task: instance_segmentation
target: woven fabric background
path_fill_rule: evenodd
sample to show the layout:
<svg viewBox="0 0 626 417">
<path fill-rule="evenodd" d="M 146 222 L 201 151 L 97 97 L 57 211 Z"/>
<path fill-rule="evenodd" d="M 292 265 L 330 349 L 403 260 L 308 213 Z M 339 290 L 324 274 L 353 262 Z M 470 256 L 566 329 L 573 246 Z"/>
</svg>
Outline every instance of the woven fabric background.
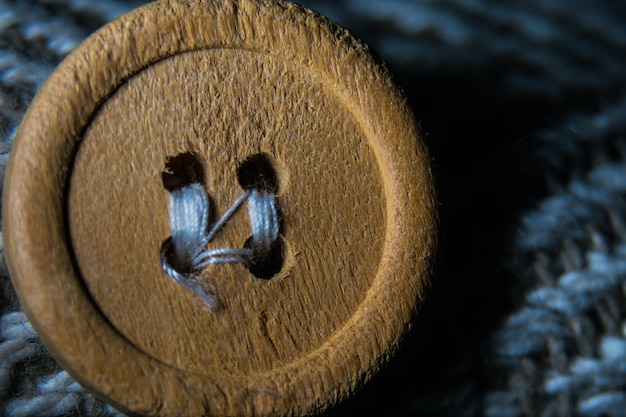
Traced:
<svg viewBox="0 0 626 417">
<path fill-rule="evenodd" d="M 389 65 L 414 106 L 433 153 L 439 176 L 444 227 L 440 270 L 428 304 L 404 346 L 379 375 L 349 400 L 327 412 L 327 416 L 366 415 L 413 416 L 626 416 L 626 2 L 601 0 L 401 0 L 349 1 L 313 0 L 303 3 L 340 23 L 368 42 Z M 92 2 L 81 0 L 0 0 L 0 158 L 2 174 L 16 126 L 43 79 L 78 42 L 109 20 L 140 3 L 119 0 Z M 0 413 L 8 416 L 115 415 L 115 411 L 84 391 L 50 357 L 20 310 L 3 261 L 0 265 Z"/>
</svg>

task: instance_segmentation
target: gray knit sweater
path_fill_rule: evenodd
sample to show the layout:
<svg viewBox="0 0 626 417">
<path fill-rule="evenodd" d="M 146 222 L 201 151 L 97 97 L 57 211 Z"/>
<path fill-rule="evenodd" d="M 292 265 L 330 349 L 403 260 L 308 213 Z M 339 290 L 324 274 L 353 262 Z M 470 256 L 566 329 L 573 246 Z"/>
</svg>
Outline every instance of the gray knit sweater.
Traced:
<svg viewBox="0 0 626 417">
<path fill-rule="evenodd" d="M 445 227 L 437 281 L 427 305 L 400 352 L 377 377 L 349 400 L 326 413 L 330 416 L 362 415 L 419 416 L 626 416 L 626 3 L 615 0 L 402 0 L 348 1 L 312 0 L 303 3 L 339 22 L 370 44 L 389 65 L 414 106 L 436 161 Z M 64 0 L 0 0 L 0 165 L 2 176 L 16 126 L 36 91 L 49 72 L 90 32 L 141 2 Z M 3 260 L 0 264 L 0 414 L 11 416 L 116 415 L 115 411 L 87 393 L 60 368 L 42 346 L 19 307 Z"/>
</svg>

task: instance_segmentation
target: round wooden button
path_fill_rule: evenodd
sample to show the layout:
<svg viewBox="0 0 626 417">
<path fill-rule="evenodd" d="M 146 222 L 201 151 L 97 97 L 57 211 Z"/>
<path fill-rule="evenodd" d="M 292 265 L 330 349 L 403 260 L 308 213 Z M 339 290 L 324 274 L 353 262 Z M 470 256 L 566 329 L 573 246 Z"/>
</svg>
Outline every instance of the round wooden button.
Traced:
<svg viewBox="0 0 626 417">
<path fill-rule="evenodd" d="M 294 415 L 319 411 L 343 398 L 368 379 L 397 346 L 421 302 L 428 283 L 437 234 L 436 206 L 428 157 L 411 112 L 387 71 L 363 44 L 327 20 L 298 6 L 277 1 L 230 0 L 214 1 L 161 1 L 141 8 L 102 28 L 64 61 L 43 86 L 19 128 L 9 165 L 3 200 L 4 239 L 11 275 L 25 310 L 50 351 L 77 380 L 122 410 L 138 414 L 171 416 Z M 220 306 L 213 310 L 162 271 L 160 253 L 171 232 L 167 205 L 177 181 L 198 182 L 209 195 L 212 221 L 219 217 L 257 177 L 270 178 L 279 209 L 280 231 L 277 248 L 259 269 L 240 263 L 207 265 L 196 279 L 212 285 Z M 239 210 L 207 247 L 244 247 L 251 234 L 246 210 Z"/>
</svg>

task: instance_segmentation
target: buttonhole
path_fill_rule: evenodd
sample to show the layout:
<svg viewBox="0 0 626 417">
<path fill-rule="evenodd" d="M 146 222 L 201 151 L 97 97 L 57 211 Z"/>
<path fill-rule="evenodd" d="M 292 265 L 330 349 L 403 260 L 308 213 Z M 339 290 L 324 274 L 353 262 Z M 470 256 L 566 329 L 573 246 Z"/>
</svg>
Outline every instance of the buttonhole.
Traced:
<svg viewBox="0 0 626 417">
<path fill-rule="evenodd" d="M 266 154 L 260 153 L 248 157 L 240 166 L 238 170 L 237 175 L 241 187 L 245 190 L 250 190 L 254 189 L 275 194 L 279 191 L 279 183 L 275 168 L 270 157 Z M 250 273 L 258 278 L 267 280 L 272 278 L 282 269 L 284 262 L 284 245 L 282 237 L 279 235 L 269 248 L 265 247 L 256 247 L 253 242 L 252 236 L 249 237 L 244 244 L 244 248 L 251 249 L 253 254 L 249 262 L 246 266 Z M 281 221 L 282 217 L 279 204 L 277 204 L 278 220 Z M 280 228 L 282 231 L 282 224 Z"/>
<path fill-rule="evenodd" d="M 162 173 L 162 179 L 164 188 L 171 192 L 175 190 L 194 183 L 199 183 L 204 185 L 204 169 L 199 157 L 196 154 L 189 153 L 182 153 L 176 156 L 168 158 L 164 169 Z"/>
</svg>

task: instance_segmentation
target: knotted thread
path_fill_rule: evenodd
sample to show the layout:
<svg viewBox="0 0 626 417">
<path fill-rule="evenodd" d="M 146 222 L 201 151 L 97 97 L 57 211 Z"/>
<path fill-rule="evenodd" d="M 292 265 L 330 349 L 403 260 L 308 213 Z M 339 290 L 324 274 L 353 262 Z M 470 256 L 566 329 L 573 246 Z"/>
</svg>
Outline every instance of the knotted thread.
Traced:
<svg viewBox="0 0 626 417">
<path fill-rule="evenodd" d="M 202 185 L 193 183 L 171 191 L 169 206 L 169 219 L 172 234 L 161 250 L 162 269 L 177 282 L 200 298 L 210 310 L 216 309 L 219 303 L 215 294 L 215 289 L 210 283 L 197 279 L 198 273 L 209 264 L 241 263 L 249 267 L 259 257 L 270 252 L 279 232 L 279 223 L 277 206 L 274 194 L 263 190 L 252 189 L 244 191 L 218 221 L 209 228 L 209 199 Z M 214 239 L 217 234 L 246 200 L 248 204 L 248 212 L 252 233 L 250 244 L 242 248 L 228 248 L 206 249 L 205 246 Z"/>
</svg>

